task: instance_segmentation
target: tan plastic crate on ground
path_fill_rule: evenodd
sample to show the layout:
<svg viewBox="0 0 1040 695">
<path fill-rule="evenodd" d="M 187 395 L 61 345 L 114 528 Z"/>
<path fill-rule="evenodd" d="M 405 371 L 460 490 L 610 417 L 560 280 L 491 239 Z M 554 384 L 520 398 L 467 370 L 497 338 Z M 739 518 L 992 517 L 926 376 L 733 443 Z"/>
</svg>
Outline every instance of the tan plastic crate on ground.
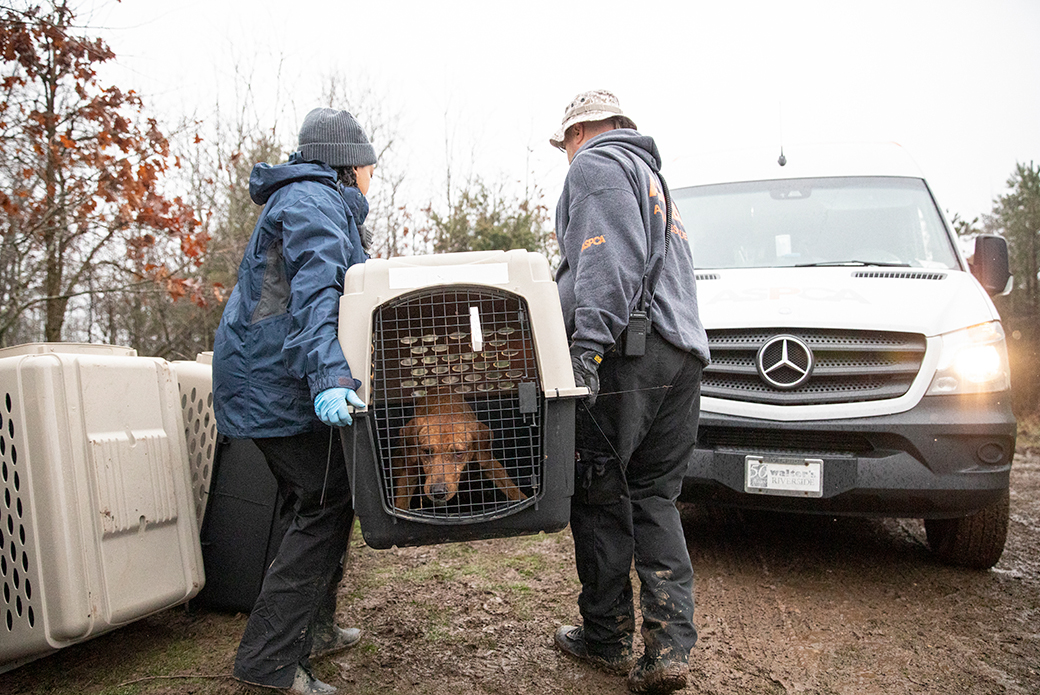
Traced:
<svg viewBox="0 0 1040 695">
<path fill-rule="evenodd" d="M 0 350 L 0 585 L 0 672 L 193 598 L 204 582 L 197 521 L 175 375 L 168 361 L 138 356 L 128 347 L 74 344 L 31 344 Z"/>
<path fill-rule="evenodd" d="M 212 352 L 203 352 L 198 355 L 195 361 L 175 361 L 170 362 L 176 374 L 190 470 L 192 490 L 198 526 L 202 528 L 212 477 L 217 433 L 213 407 L 212 384 Z"/>
</svg>

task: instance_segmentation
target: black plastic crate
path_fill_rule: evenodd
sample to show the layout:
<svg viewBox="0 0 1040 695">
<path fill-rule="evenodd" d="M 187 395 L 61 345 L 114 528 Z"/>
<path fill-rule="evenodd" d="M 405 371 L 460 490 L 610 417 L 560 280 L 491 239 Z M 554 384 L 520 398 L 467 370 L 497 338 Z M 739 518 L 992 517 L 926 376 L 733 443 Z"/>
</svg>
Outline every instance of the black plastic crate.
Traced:
<svg viewBox="0 0 1040 695">
<path fill-rule="evenodd" d="M 219 434 L 206 512 L 201 531 L 201 546 L 206 578 L 206 583 L 195 599 L 197 603 L 217 609 L 249 613 L 254 605 L 267 570 L 274 558 L 292 516 L 281 511 L 282 500 L 276 481 L 260 451 L 251 440 L 234 439 Z"/>
</svg>

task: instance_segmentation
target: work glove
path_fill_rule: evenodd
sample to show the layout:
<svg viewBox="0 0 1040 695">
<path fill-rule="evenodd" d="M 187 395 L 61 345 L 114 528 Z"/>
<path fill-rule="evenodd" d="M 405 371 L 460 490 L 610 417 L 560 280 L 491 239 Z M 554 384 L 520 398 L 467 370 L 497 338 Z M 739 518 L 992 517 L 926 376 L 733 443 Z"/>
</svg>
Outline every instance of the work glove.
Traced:
<svg viewBox="0 0 1040 695">
<path fill-rule="evenodd" d="M 338 387 L 334 387 L 321 391 L 314 400 L 315 414 L 325 425 L 340 427 L 352 424 L 352 419 L 347 407 L 348 404 L 360 409 L 366 408 L 366 404 L 359 397 L 353 389 Z"/>
<path fill-rule="evenodd" d="M 598 371 L 599 365 L 602 361 L 602 356 L 593 350 L 576 345 L 572 345 L 570 349 L 572 367 L 576 386 L 588 388 L 590 394 L 587 398 L 589 407 L 594 406 L 599 390 L 599 382 Z"/>
</svg>

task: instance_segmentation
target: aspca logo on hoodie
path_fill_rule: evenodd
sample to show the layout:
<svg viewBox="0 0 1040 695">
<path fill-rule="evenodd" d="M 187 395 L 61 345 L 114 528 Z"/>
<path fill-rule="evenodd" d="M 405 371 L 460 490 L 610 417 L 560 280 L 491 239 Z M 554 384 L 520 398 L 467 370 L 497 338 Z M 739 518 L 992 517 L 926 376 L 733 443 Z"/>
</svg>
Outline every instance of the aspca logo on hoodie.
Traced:
<svg viewBox="0 0 1040 695">
<path fill-rule="evenodd" d="M 651 200 L 655 201 L 653 215 L 660 215 L 666 219 L 666 209 L 667 201 L 662 191 L 657 187 L 655 178 L 651 176 L 650 180 L 648 193 Z M 670 230 L 671 233 L 676 235 L 681 239 L 686 241 L 688 237 L 678 209 L 673 206 L 672 211 L 672 224 Z"/>
<path fill-rule="evenodd" d="M 587 238 L 581 247 L 581 251 L 584 251 L 588 248 L 592 246 L 597 246 L 606 243 L 605 236 L 599 234 L 599 236 Z"/>
</svg>

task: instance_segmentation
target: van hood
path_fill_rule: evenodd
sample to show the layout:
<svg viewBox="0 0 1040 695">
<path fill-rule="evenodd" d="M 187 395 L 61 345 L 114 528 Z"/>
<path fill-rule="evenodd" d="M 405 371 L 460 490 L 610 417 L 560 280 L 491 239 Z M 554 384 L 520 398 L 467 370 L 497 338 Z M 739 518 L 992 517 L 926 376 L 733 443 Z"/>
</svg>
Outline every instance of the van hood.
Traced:
<svg viewBox="0 0 1040 695">
<path fill-rule="evenodd" d="M 837 267 L 697 270 L 697 288 L 701 319 L 706 329 L 739 328 L 829 328 L 913 332 L 929 337 L 999 318 L 990 298 L 970 274 L 960 270 L 843 266 Z"/>
</svg>

